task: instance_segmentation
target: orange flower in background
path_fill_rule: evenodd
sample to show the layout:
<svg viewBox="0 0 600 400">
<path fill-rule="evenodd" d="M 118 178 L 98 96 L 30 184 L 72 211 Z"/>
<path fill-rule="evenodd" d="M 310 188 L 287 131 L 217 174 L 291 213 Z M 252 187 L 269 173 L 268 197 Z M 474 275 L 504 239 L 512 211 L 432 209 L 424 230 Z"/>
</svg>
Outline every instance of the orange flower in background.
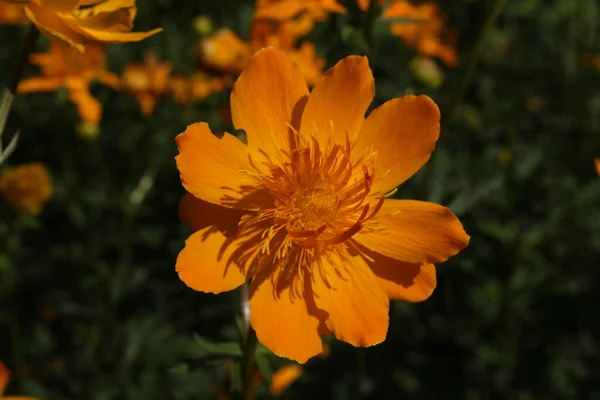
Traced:
<svg viewBox="0 0 600 400">
<path fill-rule="evenodd" d="M 440 116 L 437 105 L 427 96 L 408 96 L 388 101 L 370 113 L 365 120 L 365 114 L 374 96 L 374 80 L 366 57 L 349 56 L 328 71 L 310 93 L 301 74 L 285 52 L 274 48 L 265 48 L 252 58 L 234 85 L 231 97 L 232 120 L 235 128 L 247 132 L 248 146 L 227 132 L 220 140 L 213 135 L 206 123 L 192 124 L 176 138 L 179 154 L 176 159 L 183 185 L 189 193 L 182 198 L 179 211 L 183 221 L 193 232 L 177 259 L 176 268 L 181 280 L 194 290 L 216 293 L 232 290 L 250 280 L 250 322 L 260 341 L 274 353 L 303 363 L 323 351 L 321 336 L 333 333 L 338 339 L 356 346 L 371 346 L 382 342 L 387 335 L 389 298 L 414 302 L 428 299 L 437 284 L 434 263 L 442 262 L 465 247 L 469 240 L 458 219 L 445 207 L 429 202 L 387 199 L 397 186 L 412 176 L 428 159 L 439 136 Z"/>
<path fill-rule="evenodd" d="M 579 55 L 579 59 L 581 63 L 581 65 L 585 68 L 589 68 L 593 69 L 600 70 L 600 54 L 586 53 Z"/>
<path fill-rule="evenodd" d="M 595 168 L 598 175 L 600 176 L 600 158 L 596 158 L 595 161 Z"/>
<path fill-rule="evenodd" d="M 96 80 L 117 90 L 119 86 L 119 78 L 111 72 L 105 70 L 105 48 L 98 46 L 88 46 L 86 53 L 80 53 L 68 45 L 61 42 L 52 42 L 48 52 L 32 54 L 29 61 L 41 68 L 42 76 L 25 79 L 19 83 L 18 92 L 25 93 L 53 91 L 62 87 L 67 89 L 70 100 L 77 105 L 79 114 L 83 121 L 92 126 L 96 126 L 100 123 L 102 116 L 102 105 L 89 93 L 89 85 Z"/>
<path fill-rule="evenodd" d="M 318 56 L 313 43 L 305 42 L 297 47 L 298 38 L 307 33 L 307 28 L 312 30 L 312 25 L 306 25 L 302 22 L 278 22 L 256 20 L 252 25 L 249 43 L 245 43 L 234 33 L 227 29 L 222 29 L 212 36 L 201 40 L 198 46 L 198 56 L 201 65 L 228 73 L 239 75 L 248 62 L 252 54 L 262 48 L 268 46 L 276 47 L 286 51 L 299 67 L 309 86 L 313 86 L 322 75 L 322 70 L 327 62 Z"/>
<path fill-rule="evenodd" d="M 391 32 L 398 36 L 405 42 L 407 46 L 415 48 L 418 52 L 424 55 L 439 58 L 448 66 L 455 66 L 459 63 L 454 48 L 443 42 L 441 38 L 444 33 L 445 29 L 444 21 L 439 8 L 435 3 L 425 3 L 414 5 L 410 2 L 405 0 L 395 0 L 383 13 L 382 18 L 407 18 L 419 20 L 412 23 L 390 23 L 390 28 Z"/>
<path fill-rule="evenodd" d="M 299 49 L 292 51 L 288 53 L 293 62 L 298 66 L 300 72 L 305 79 L 309 87 L 313 87 L 322 76 L 323 74 L 323 69 L 326 63 L 324 59 L 319 58 L 313 44 L 309 42 L 303 42 Z"/>
<path fill-rule="evenodd" d="M 345 14 L 347 9 L 335 0 L 257 0 L 257 10 L 255 14 L 255 18 L 262 19 L 269 19 L 281 21 L 291 19 L 300 15 L 308 15 L 317 20 L 323 21 L 329 13 Z"/>
<path fill-rule="evenodd" d="M 33 397 L 27 396 L 3 396 L 5 390 L 10 380 L 10 372 L 2 361 L 0 361 L 0 400 L 39 400 Z"/>
<path fill-rule="evenodd" d="M 0 2 L 0 25 L 4 24 L 7 25 L 15 25 L 26 24 L 28 21 L 25 15 L 24 9 L 23 5 L 19 4 L 5 3 Z"/>
<path fill-rule="evenodd" d="M 272 382 L 270 386 L 270 392 L 272 396 L 277 396 L 287 389 L 294 382 L 302 375 L 303 371 L 302 367 L 295 365 L 285 365 L 272 374 Z M 210 388 L 210 392 L 213 398 L 219 400 L 228 400 L 232 398 L 230 391 L 226 387 L 230 386 L 231 374 L 232 374 L 231 359 L 225 359 L 225 385 L 221 384 L 215 384 Z M 264 379 L 260 371 L 259 370 L 255 370 L 252 377 L 252 387 L 251 392 L 255 392 L 260 386 Z"/>
<path fill-rule="evenodd" d="M 133 63 L 127 66 L 123 74 L 122 79 L 123 87 L 137 98 L 140 104 L 142 112 L 146 117 L 150 116 L 154 111 L 158 97 L 163 94 L 168 90 L 169 79 L 172 68 L 172 63 L 168 61 L 159 63 L 154 55 L 148 52 L 144 53 L 144 64 Z"/>
<path fill-rule="evenodd" d="M 7 168 L 0 173 L 0 196 L 17 211 L 36 216 L 40 214 L 43 206 L 52 197 L 52 183 L 50 175 L 47 168 L 42 163 L 28 163 L 13 167 Z"/>
<path fill-rule="evenodd" d="M 247 44 L 229 29 L 222 28 L 213 35 L 200 40 L 197 47 L 198 58 L 203 66 L 228 73 L 237 74 L 242 70 L 250 56 L 250 51 Z"/>
<path fill-rule="evenodd" d="M 371 4 L 372 0 L 357 0 L 358 5 L 361 10 L 364 11 L 368 11 L 369 8 Z M 377 5 L 381 6 L 388 0 L 377 0 Z"/>
<path fill-rule="evenodd" d="M 197 72 L 190 77 L 176 76 L 172 76 L 169 81 L 169 91 L 175 101 L 181 104 L 189 104 L 195 102 L 204 100 L 211 95 L 221 91 L 230 86 L 232 82 L 229 77 L 212 77 L 202 72 Z"/>
<path fill-rule="evenodd" d="M 303 373 L 303 368 L 296 364 L 290 364 L 282 367 L 272 374 L 272 381 L 269 390 L 272 395 L 276 396 L 280 394 L 301 377 Z"/>
<path fill-rule="evenodd" d="M 2 0 L 5 2 L 22 5 L 28 19 L 37 26 L 44 35 L 51 39 L 56 39 L 66 42 L 80 51 L 84 51 L 85 45 L 91 43 L 105 43 L 138 42 L 163 30 L 160 28 L 154 29 L 148 32 L 131 32 L 137 10 L 134 0 Z"/>
</svg>

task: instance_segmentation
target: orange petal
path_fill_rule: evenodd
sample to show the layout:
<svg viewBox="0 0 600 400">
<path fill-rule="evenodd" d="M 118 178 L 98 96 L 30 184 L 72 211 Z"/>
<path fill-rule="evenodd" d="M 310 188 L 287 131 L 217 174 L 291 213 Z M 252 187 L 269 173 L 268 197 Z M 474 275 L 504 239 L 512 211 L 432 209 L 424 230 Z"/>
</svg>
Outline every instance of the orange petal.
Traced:
<svg viewBox="0 0 600 400">
<path fill-rule="evenodd" d="M 110 43 L 124 43 L 141 41 L 163 31 L 163 28 L 158 28 L 145 32 L 113 32 L 97 29 L 91 29 L 79 26 L 78 30 L 82 32 L 87 37 L 96 41 Z"/>
<path fill-rule="evenodd" d="M 375 152 L 375 179 L 373 184 L 372 193 L 379 192 L 385 194 L 409 178 L 425 164 L 434 148 L 439 135 L 440 125 L 440 113 L 436 104 L 427 96 L 414 96 L 410 95 L 388 101 L 370 113 L 363 125 L 353 151 L 354 158 Z"/>
<path fill-rule="evenodd" d="M 309 97 L 302 117 L 301 132 L 305 135 L 311 135 L 317 138 L 322 146 L 326 145 L 328 141 L 334 140 L 337 144 L 345 144 L 347 135 L 352 140 L 356 138 L 363 123 L 365 114 L 374 96 L 374 79 L 366 57 L 350 56 L 343 59 L 325 73 L 323 77 L 316 84 Z"/>
<path fill-rule="evenodd" d="M 229 237 L 235 234 L 243 211 L 231 209 L 210 203 L 196 198 L 188 192 L 182 196 L 179 205 L 179 217 L 186 226 L 194 232 L 210 226 L 215 226 L 220 232 Z"/>
<path fill-rule="evenodd" d="M 35 24 L 37 28 L 49 38 L 53 36 L 68 43 L 70 45 L 76 48 L 80 52 L 84 52 L 83 38 L 69 27 L 54 13 L 50 13 L 43 7 L 30 2 L 24 9 L 27 16 L 31 22 Z"/>
<path fill-rule="evenodd" d="M 145 117 L 150 117 L 155 109 L 157 101 L 156 97 L 152 93 L 148 92 L 139 92 L 135 96 L 140 104 L 140 108 L 142 113 Z"/>
<path fill-rule="evenodd" d="M 3 399 L 1 400 L 40 400 L 39 398 L 27 396 L 6 396 L 1 398 Z"/>
<path fill-rule="evenodd" d="M 72 28 L 76 30 L 82 31 L 85 29 L 96 31 L 118 33 L 128 32 L 132 30 L 133 26 L 130 13 L 127 8 L 120 7 L 120 8 L 105 12 L 89 12 L 73 21 Z M 94 11 L 98 7 L 93 7 L 86 10 Z"/>
<path fill-rule="evenodd" d="M 60 87 L 64 85 L 64 80 L 61 78 L 37 77 L 33 77 L 35 78 L 30 78 L 20 81 L 18 87 L 17 91 L 20 93 L 43 92 L 49 91 L 53 91 Z"/>
<path fill-rule="evenodd" d="M 100 123 L 102 115 L 102 107 L 99 101 L 90 94 L 88 88 L 87 87 L 79 89 L 73 89 L 69 90 L 69 97 L 77 106 L 80 117 L 84 121 L 96 125 Z"/>
<path fill-rule="evenodd" d="M 221 140 L 213 135 L 206 123 L 198 123 L 188 126 L 185 132 L 175 137 L 179 153 L 176 160 L 183 186 L 196 197 L 215 204 L 221 204 L 235 207 L 230 203 L 226 202 L 226 199 L 236 194 L 242 184 L 248 181 L 248 175 L 241 170 L 249 170 L 247 149 L 245 145 L 238 139 L 226 132 Z"/>
<path fill-rule="evenodd" d="M 282 269 L 278 266 L 263 269 L 252 281 L 250 291 L 250 322 L 257 335 L 259 341 L 276 354 L 296 361 L 303 364 L 310 358 L 322 352 L 323 348 L 321 339 L 319 335 L 319 327 L 322 323 L 319 318 L 323 319 L 313 302 L 313 295 L 311 289 L 305 284 L 303 288 L 296 288 L 290 290 L 291 284 L 290 279 L 281 273 Z"/>
<path fill-rule="evenodd" d="M 357 0 L 357 3 L 359 7 L 362 11 L 368 11 L 370 4 L 371 1 L 369 0 Z"/>
<path fill-rule="evenodd" d="M 236 128 L 245 130 L 248 140 L 248 145 L 251 150 L 260 150 L 276 160 L 282 149 L 289 149 L 289 140 L 290 130 L 287 123 L 298 129 L 304 99 L 308 92 L 307 86 L 298 69 L 283 51 L 270 47 L 258 51 L 252 58 L 234 85 L 231 97 L 231 110 L 233 123 Z"/>
<path fill-rule="evenodd" d="M 41 5 L 48 10 L 52 10 L 54 12 L 60 12 L 70 14 L 77 6 L 80 0 L 40 0 Z"/>
<path fill-rule="evenodd" d="M 280 394 L 284 391 L 300 377 L 302 376 L 303 372 L 303 368 L 296 364 L 290 364 L 282 367 L 272 374 L 272 381 L 269 390 L 272 395 L 276 396 Z"/>
<path fill-rule="evenodd" d="M 136 10 L 135 0 L 81 0 L 79 6 L 94 6 L 84 9 L 91 15 L 96 15 L 102 13 L 110 13 L 123 8 L 129 9 L 131 15 L 130 19 L 135 19 L 135 11 L 132 12 L 131 9 Z"/>
<path fill-rule="evenodd" d="M 234 255 L 239 244 L 234 238 L 228 238 L 212 225 L 194 233 L 186 240 L 184 249 L 180 252 L 176 262 L 176 270 L 180 278 L 186 285 L 195 290 L 215 294 L 235 289 L 244 283 L 247 279 L 242 267 L 236 262 Z"/>
<path fill-rule="evenodd" d="M 368 265 L 377 277 L 380 284 L 383 288 L 390 299 L 407 301 L 408 302 L 418 302 L 423 301 L 430 297 L 436 286 L 436 272 L 434 264 L 413 264 L 387 257 L 383 255 L 369 250 L 362 246 L 358 245 Z"/>
<path fill-rule="evenodd" d="M 116 90 L 120 90 L 121 86 L 121 81 L 119 77 L 115 74 L 109 71 L 102 70 L 97 72 L 96 79 L 99 82 Z"/>
<path fill-rule="evenodd" d="M 447 208 L 435 203 L 410 200 L 385 200 L 381 209 L 375 218 L 375 224 L 372 230 L 368 225 L 354 236 L 357 242 L 376 252 L 392 258 L 410 263 L 423 264 L 443 262 L 448 258 L 456 254 L 468 244 L 470 238 L 464 231 L 462 225 L 456 216 Z"/>
<path fill-rule="evenodd" d="M 10 378 L 10 372 L 6 366 L 1 360 L 0 362 L 0 396 L 3 394 L 6 387 Z"/>
<path fill-rule="evenodd" d="M 307 9 L 308 5 L 308 1 L 288 0 L 273 2 L 263 7 L 260 7 L 255 13 L 254 17 L 258 19 L 270 19 L 280 21 L 284 21 L 292 18 L 296 16 Z"/>
<path fill-rule="evenodd" d="M 346 261 L 332 255 L 329 259 L 323 256 L 321 266 L 314 265 L 312 275 L 315 300 L 318 307 L 328 312 L 329 316 L 326 322 L 327 327 L 335 334 L 336 338 L 356 346 L 365 347 L 374 345 L 385 341 L 388 325 L 389 300 L 374 274 L 361 257 L 349 257 Z"/>
</svg>

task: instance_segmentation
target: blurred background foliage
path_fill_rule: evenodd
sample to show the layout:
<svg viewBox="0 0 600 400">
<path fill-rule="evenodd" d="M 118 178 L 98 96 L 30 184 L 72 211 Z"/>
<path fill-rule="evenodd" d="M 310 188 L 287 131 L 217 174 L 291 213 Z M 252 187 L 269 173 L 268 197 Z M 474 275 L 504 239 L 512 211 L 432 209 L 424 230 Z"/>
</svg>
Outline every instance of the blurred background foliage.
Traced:
<svg viewBox="0 0 600 400">
<path fill-rule="evenodd" d="M 600 4 L 595 0 L 510 0 L 484 40 L 482 52 L 463 99 L 444 122 L 434 159 L 398 191 L 398 197 L 425 199 L 448 205 L 462 220 L 472 242 L 463 252 L 438 268 L 438 287 L 431 299 L 419 304 L 392 302 L 389 336 L 383 344 L 363 350 L 331 340 L 329 357 L 318 357 L 305 364 L 303 375 L 280 397 L 350 399 L 410 398 L 425 399 L 600 399 L 600 319 L 598 315 L 600 271 L 600 180 L 592 165 L 600 153 L 600 100 L 598 63 L 584 62 L 600 55 Z M 191 291 L 178 279 L 173 266 L 188 234 L 177 218 L 177 203 L 183 192 L 174 161 L 174 137 L 190 123 L 207 120 L 215 132 L 232 129 L 219 110 L 228 104 L 228 91 L 218 92 L 202 102 L 183 107 L 164 97 L 149 118 L 143 117 L 135 98 L 100 85 L 91 88 L 104 107 L 104 116 L 95 139 L 78 135 L 79 117 L 63 89 L 51 93 L 18 95 L 8 123 L 8 132 L 21 131 L 21 140 L 8 165 L 40 161 L 48 166 L 53 182 L 53 195 L 38 218 L 18 212 L 0 202 L 0 355 L 14 374 L 7 393 L 29 394 L 44 399 L 173 399 L 228 398 L 229 387 L 237 385 L 239 293 L 212 295 Z M 459 64 L 453 68 L 433 60 L 441 74 L 434 83 L 419 76 L 415 50 L 407 47 L 379 21 L 369 36 L 359 15 L 331 16 L 307 36 L 330 66 L 347 54 L 367 54 L 376 79 L 377 103 L 409 93 L 426 93 L 446 111 L 493 1 L 440 2 L 449 29 L 455 33 Z M 119 74 L 129 62 L 140 62 L 145 50 L 173 63 L 173 73 L 188 74 L 196 69 L 194 16 L 209 16 L 214 27 L 227 27 L 246 40 L 254 7 L 253 1 L 188 1 L 158 0 L 139 2 L 136 31 L 162 26 L 166 31 L 140 43 L 111 46 L 108 53 L 109 69 Z M 5 82 L 25 28 L 0 25 L 0 80 Z M 259 362 L 263 377 L 256 395 L 267 398 L 269 374 L 288 362 L 259 348 Z M 37 50 L 48 48 L 46 39 L 39 41 Z M 29 65 L 26 76 L 37 75 L 35 67 Z"/>
</svg>

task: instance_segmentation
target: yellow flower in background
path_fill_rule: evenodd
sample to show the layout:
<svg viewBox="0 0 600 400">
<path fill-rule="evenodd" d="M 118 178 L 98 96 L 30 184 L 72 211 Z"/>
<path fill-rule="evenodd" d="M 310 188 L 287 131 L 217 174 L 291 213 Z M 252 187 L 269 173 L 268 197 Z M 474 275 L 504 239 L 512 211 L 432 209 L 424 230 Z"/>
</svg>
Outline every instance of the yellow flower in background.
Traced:
<svg viewBox="0 0 600 400">
<path fill-rule="evenodd" d="M 5 3 L 0 2 L 0 25 L 17 25 L 26 24 L 28 21 L 25 14 L 23 5 L 19 4 Z"/>
<path fill-rule="evenodd" d="M 0 173 L 0 196 L 17 211 L 29 214 L 35 216 L 39 215 L 44 205 L 52 197 L 52 181 L 48 170 L 42 163 L 28 163 L 17 166 L 7 168 Z"/>
<path fill-rule="evenodd" d="M 469 240 L 460 222 L 449 209 L 434 203 L 420 201 L 388 199 L 398 185 L 410 178 L 428 159 L 439 136 L 440 114 L 435 102 L 425 96 L 408 96 L 388 101 L 364 117 L 374 96 L 374 80 L 366 57 L 348 56 L 324 74 L 310 93 L 297 67 L 283 50 L 268 47 L 255 54 L 233 86 L 231 105 L 233 125 L 246 132 L 248 146 L 227 132 L 220 140 L 213 135 L 206 123 L 192 124 L 176 138 L 179 154 L 176 159 L 182 183 L 188 192 L 181 200 L 179 212 L 184 223 L 194 231 L 177 258 L 176 268 L 181 280 L 194 290 L 215 293 L 232 290 L 250 280 L 250 322 L 260 342 L 277 354 L 303 363 L 324 350 L 320 336 L 334 334 L 339 340 L 362 347 L 381 343 L 387 335 L 389 298 L 413 302 L 426 300 L 436 287 L 435 263 L 442 262 L 465 247 Z"/>
<path fill-rule="evenodd" d="M 272 381 L 268 391 L 274 396 L 277 396 L 287 389 L 291 385 L 301 377 L 303 373 L 303 368 L 296 364 L 290 364 L 282 367 L 278 370 L 273 373 L 272 377 Z"/>
<path fill-rule="evenodd" d="M 92 82 L 97 81 L 118 90 L 120 84 L 119 77 L 105 69 L 106 52 L 104 47 L 95 45 L 88 46 L 86 52 L 82 53 L 62 42 L 52 42 L 47 52 L 30 55 L 30 62 L 40 67 L 42 76 L 25 79 L 20 82 L 17 89 L 21 93 L 29 93 L 53 91 L 62 87 L 66 89 L 70 100 L 77 105 L 78 111 L 82 121 L 91 126 L 96 126 L 100 123 L 102 116 L 102 107 L 99 101 L 90 94 L 89 86 Z"/>
<path fill-rule="evenodd" d="M 134 0 L 0 0 L 9 3 L 23 5 L 26 16 L 46 36 L 51 39 L 57 39 L 65 42 L 83 52 L 86 44 L 95 43 L 109 43 L 132 42 L 140 41 L 161 31 L 162 27 L 146 32 L 131 32 L 137 10 Z"/>
<path fill-rule="evenodd" d="M 442 39 L 445 29 L 444 21 L 440 9 L 436 4 L 428 2 L 420 4 L 414 5 L 409 1 L 403 0 L 395 0 L 382 14 L 382 19 L 401 18 L 408 18 L 418 20 L 412 23 L 390 23 L 390 28 L 391 32 L 400 37 L 407 46 L 415 48 L 417 52 L 423 55 L 440 58 L 447 66 L 454 66 L 458 65 L 458 61 L 456 53 L 453 47 L 443 42 Z"/>
<path fill-rule="evenodd" d="M 27 396 L 5 396 L 3 395 L 10 379 L 10 372 L 4 363 L 0 360 L 0 400 L 39 400 L 33 397 Z"/>
<path fill-rule="evenodd" d="M 158 98 L 168 90 L 169 80 L 172 68 L 172 63 L 168 61 L 159 63 L 153 54 L 146 52 L 144 55 L 144 64 L 135 63 L 127 65 L 122 77 L 122 83 L 124 88 L 136 97 L 140 104 L 143 115 L 147 117 L 153 113 Z"/>
<path fill-rule="evenodd" d="M 440 66 L 432 58 L 424 56 L 417 56 L 408 63 L 413 76 L 428 87 L 438 88 L 442 85 L 444 78 L 444 74 Z"/>
</svg>

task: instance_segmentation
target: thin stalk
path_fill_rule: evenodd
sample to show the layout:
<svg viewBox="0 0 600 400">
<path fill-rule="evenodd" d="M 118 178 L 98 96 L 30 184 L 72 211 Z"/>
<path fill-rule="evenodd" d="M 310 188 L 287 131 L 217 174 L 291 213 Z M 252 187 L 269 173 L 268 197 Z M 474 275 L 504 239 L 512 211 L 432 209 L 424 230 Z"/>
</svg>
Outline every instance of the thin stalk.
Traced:
<svg viewBox="0 0 600 400">
<path fill-rule="evenodd" d="M 475 43 L 471 51 L 467 60 L 467 65 L 461 76 L 458 84 L 447 106 L 442 108 L 442 127 L 447 126 L 451 121 L 454 115 L 455 110 L 462 100 L 465 92 L 468 87 L 481 55 L 487 34 L 493 26 L 496 20 L 508 2 L 508 0 L 494 0 L 490 10 L 484 21 L 479 32 Z M 436 152 L 433 152 L 431 157 L 425 169 L 423 177 L 417 189 L 417 198 L 425 198 L 435 169 Z"/>
<path fill-rule="evenodd" d="M 23 43 L 21 50 L 12 71 L 6 87 L 0 95 L 0 138 L 2 136 L 14 98 L 16 94 L 17 88 L 30 55 L 34 48 L 38 38 L 40 36 L 40 32 L 35 25 L 31 25 Z"/>
<path fill-rule="evenodd" d="M 255 360 L 255 353 L 257 345 L 257 338 L 256 333 L 252 327 L 249 327 L 247 333 L 243 349 L 243 356 L 241 372 L 242 386 L 242 400 L 252 400 L 254 397 L 254 390 L 253 377 L 255 370 L 256 361 Z"/>
<path fill-rule="evenodd" d="M 450 122 L 451 119 L 456 108 L 461 102 L 465 92 L 468 87 L 481 55 L 486 37 L 498 17 L 509 0 L 495 0 L 480 30 L 475 43 L 467 61 L 467 65 L 460 78 L 459 83 L 451 98 L 451 99 L 443 114 L 446 123 Z"/>
<path fill-rule="evenodd" d="M 36 26 L 32 24 L 25 38 L 18 58 L 11 74 L 7 87 L 10 92 L 14 95 L 16 94 L 17 88 L 30 55 L 33 50 L 40 35 L 40 31 Z"/>
</svg>

